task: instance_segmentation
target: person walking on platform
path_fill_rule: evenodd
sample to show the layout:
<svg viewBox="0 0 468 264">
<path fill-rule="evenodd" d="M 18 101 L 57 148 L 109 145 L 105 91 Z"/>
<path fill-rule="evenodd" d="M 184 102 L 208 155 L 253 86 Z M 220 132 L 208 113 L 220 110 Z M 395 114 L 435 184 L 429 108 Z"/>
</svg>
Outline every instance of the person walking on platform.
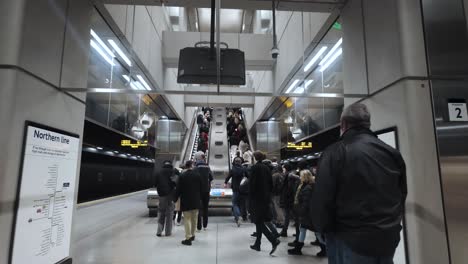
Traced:
<svg viewBox="0 0 468 264">
<path fill-rule="evenodd" d="M 329 260 L 329 264 L 347 264 L 392 263 L 396 248 L 400 241 L 401 224 L 407 192 L 405 163 L 400 153 L 395 149 L 378 139 L 370 129 L 371 116 L 366 106 L 359 103 L 350 106 L 345 109 L 341 117 L 341 140 L 327 148 L 324 152 L 319 162 L 315 188 L 312 198 L 311 218 L 317 231 L 325 235 Z"/>
<path fill-rule="evenodd" d="M 293 249 L 288 250 L 288 254 L 293 255 L 302 255 L 302 250 L 306 236 L 308 230 L 312 230 L 309 205 L 311 201 L 314 186 L 313 185 L 314 179 L 312 173 L 308 170 L 302 170 L 300 173 L 300 184 L 296 192 L 294 202 L 295 209 L 298 216 L 300 227 L 300 232 L 298 240 Z"/>
<path fill-rule="evenodd" d="M 159 216 L 158 221 L 157 236 L 160 237 L 165 229 L 165 235 L 169 237 L 172 233 L 174 206 L 173 198 L 176 185 L 175 178 L 177 170 L 173 168 L 171 161 L 163 161 L 163 165 L 157 174 L 155 178 L 155 184 L 157 191 L 159 195 Z"/>
<path fill-rule="evenodd" d="M 193 162 L 189 160 L 185 163 L 186 171 L 181 174 L 178 181 L 175 194 L 174 201 L 180 198 L 180 206 L 184 216 L 185 240 L 181 241 L 183 245 L 192 245 L 192 243 L 195 239 L 195 230 L 197 223 L 198 213 L 199 207 L 200 209 L 201 193 L 203 188 L 201 178 L 198 173 L 193 170 Z"/>
<path fill-rule="evenodd" d="M 271 222 L 272 218 L 270 204 L 271 204 L 272 190 L 272 180 L 270 168 L 261 162 L 265 159 L 265 155 L 259 151 L 254 151 L 254 157 L 257 163 L 251 167 L 251 173 L 249 181 L 249 191 L 250 204 L 252 219 L 256 226 L 256 239 L 255 244 L 250 247 L 254 250 L 260 251 L 262 234 L 265 235 L 272 245 L 271 255 L 275 252 L 280 242 L 270 231 L 265 224 L 267 222 Z"/>
<path fill-rule="evenodd" d="M 205 154 L 202 152 L 198 152 L 194 154 L 196 165 L 194 171 L 200 176 L 202 184 L 201 197 L 201 205 L 200 212 L 198 218 L 197 229 L 200 231 L 202 228 L 206 230 L 208 223 L 208 209 L 210 197 L 211 183 L 213 180 L 213 176 L 211 170 L 209 166 L 205 161 Z"/>
<path fill-rule="evenodd" d="M 231 180 L 231 187 L 233 192 L 232 201 L 232 205 L 235 221 L 238 227 L 240 226 L 241 208 L 241 203 L 240 184 L 244 177 L 248 177 L 246 169 L 242 165 L 242 161 L 240 157 L 234 158 L 233 166 L 228 176 L 225 180 L 224 187 L 226 188 L 229 181 Z"/>
<path fill-rule="evenodd" d="M 281 204 L 284 209 L 285 220 L 283 226 L 283 228 L 280 234 L 283 237 L 288 237 L 287 233 L 291 219 L 297 220 L 294 213 L 294 200 L 297 188 L 300 182 L 300 178 L 292 168 L 291 164 L 285 164 L 283 167 L 284 174 L 286 175 L 283 185 L 283 188 L 281 198 Z M 299 227 L 295 222 L 296 226 L 296 239 L 299 233 Z M 294 240 L 297 242 L 297 239 Z"/>
</svg>

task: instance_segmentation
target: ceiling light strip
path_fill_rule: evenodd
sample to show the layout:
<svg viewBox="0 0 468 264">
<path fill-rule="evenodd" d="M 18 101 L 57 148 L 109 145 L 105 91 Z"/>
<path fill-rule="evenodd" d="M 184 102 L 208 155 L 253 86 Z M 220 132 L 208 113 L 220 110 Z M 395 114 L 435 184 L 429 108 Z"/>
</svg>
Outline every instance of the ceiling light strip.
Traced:
<svg viewBox="0 0 468 264">
<path fill-rule="evenodd" d="M 304 69 L 304 72 L 306 72 L 310 70 L 310 69 L 318 60 L 328 48 L 325 46 L 321 48 L 317 53 L 310 61 L 306 66 Z"/>
<path fill-rule="evenodd" d="M 323 66 L 328 60 L 335 52 L 341 45 L 342 43 L 342 39 L 341 37 L 338 41 L 329 52 L 325 57 L 319 64 L 321 66 Z"/>
<path fill-rule="evenodd" d="M 338 49 L 326 63 L 320 68 L 320 72 L 324 72 L 338 57 L 342 54 L 342 48 L 341 48 L 339 49 Z"/>
<path fill-rule="evenodd" d="M 114 64 L 113 59 L 109 58 L 107 55 L 95 41 L 91 39 L 90 42 L 91 47 L 92 47 L 107 61 L 110 65 L 115 66 L 115 62 Z"/>
<path fill-rule="evenodd" d="M 101 39 L 92 29 L 90 31 L 92 36 L 99 44 L 109 55 L 112 58 L 116 56 L 113 53 Z"/>
<path fill-rule="evenodd" d="M 130 60 L 125 54 L 119 47 L 115 42 L 114 40 L 110 39 L 108 41 L 110 44 L 119 55 L 127 64 L 127 65 L 131 67 L 132 65 L 131 61 Z"/>
</svg>

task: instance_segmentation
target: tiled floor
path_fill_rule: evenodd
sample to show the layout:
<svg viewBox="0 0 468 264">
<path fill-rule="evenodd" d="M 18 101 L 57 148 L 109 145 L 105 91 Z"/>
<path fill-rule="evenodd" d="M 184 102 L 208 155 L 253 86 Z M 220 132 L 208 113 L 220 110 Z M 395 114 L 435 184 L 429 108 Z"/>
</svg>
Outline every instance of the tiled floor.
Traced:
<svg viewBox="0 0 468 264">
<path fill-rule="evenodd" d="M 249 246 L 255 240 L 249 236 L 254 230 L 253 224 L 245 224 L 238 228 L 233 222 L 232 217 L 222 216 L 210 217 L 209 229 L 196 234 L 196 240 L 191 247 L 184 246 L 180 244 L 184 237 L 183 226 L 176 226 L 172 237 L 155 237 L 157 218 L 149 218 L 146 206 L 146 197 L 144 193 L 116 200 L 110 201 L 79 209 L 74 219 L 75 221 L 72 248 L 73 262 L 79 264 L 123 264 L 132 263 L 199 264 L 231 264 L 247 264 L 251 263 L 260 264 L 290 263 L 299 264 L 305 263 L 310 264 L 328 263 L 326 259 L 319 259 L 314 256 L 317 251 L 317 247 L 307 246 L 303 249 L 304 256 L 287 256 L 287 244 L 292 238 L 282 239 L 282 243 L 273 257 L 269 256 L 271 245 L 264 239 L 261 252 L 252 251 Z M 315 238 L 311 232 L 308 240 Z"/>
</svg>

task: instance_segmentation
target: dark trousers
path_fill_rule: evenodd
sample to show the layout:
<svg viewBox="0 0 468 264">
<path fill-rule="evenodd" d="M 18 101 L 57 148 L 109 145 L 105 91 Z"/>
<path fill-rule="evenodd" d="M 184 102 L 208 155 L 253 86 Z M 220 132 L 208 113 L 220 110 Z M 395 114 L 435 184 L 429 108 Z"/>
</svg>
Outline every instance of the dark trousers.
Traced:
<svg viewBox="0 0 468 264">
<path fill-rule="evenodd" d="M 201 208 L 200 208 L 198 216 L 197 229 L 200 230 L 202 229 L 202 224 L 204 229 L 205 228 L 206 228 L 208 224 L 208 209 L 210 197 L 210 193 L 209 192 L 207 193 L 202 193 L 201 196 Z"/>
<path fill-rule="evenodd" d="M 268 240 L 272 243 L 276 240 L 275 239 L 273 235 L 266 225 L 266 224 L 262 222 L 260 223 L 256 223 L 256 238 L 255 245 L 256 245 L 260 246 L 261 242 L 262 234 L 266 236 Z"/>
<path fill-rule="evenodd" d="M 249 210 L 248 207 L 248 199 L 249 201 L 248 195 L 242 194 L 240 196 L 240 207 L 241 215 L 244 220 L 247 220 Z"/>
<path fill-rule="evenodd" d="M 289 209 L 287 208 L 283 208 L 284 214 L 284 222 L 282 232 L 285 233 L 287 232 L 290 222 L 291 213 Z"/>
</svg>

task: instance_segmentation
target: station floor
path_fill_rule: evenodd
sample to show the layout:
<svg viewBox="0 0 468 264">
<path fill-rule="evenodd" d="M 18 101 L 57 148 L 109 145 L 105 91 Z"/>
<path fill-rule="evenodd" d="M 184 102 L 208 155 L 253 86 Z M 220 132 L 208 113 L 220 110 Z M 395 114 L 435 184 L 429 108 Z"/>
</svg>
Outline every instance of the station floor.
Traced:
<svg viewBox="0 0 468 264">
<path fill-rule="evenodd" d="M 142 192 L 123 198 L 95 204 L 79 208 L 74 219 L 75 223 L 72 241 L 73 263 L 82 264 L 123 264 L 136 263 L 140 264 L 153 263 L 186 264 L 190 263 L 217 264 L 247 264 L 251 263 L 262 264 L 288 263 L 293 264 L 316 264 L 329 263 L 326 259 L 315 258 L 318 248 L 311 246 L 309 242 L 315 238 L 312 233 L 308 233 L 307 244 L 303 250 L 304 256 L 288 256 L 287 251 L 287 242 L 293 241 L 293 237 L 281 238 L 282 242 L 273 257 L 268 255 L 272 245 L 263 237 L 262 252 L 257 252 L 250 249 L 249 245 L 253 244 L 254 240 L 250 235 L 254 230 L 254 226 L 250 224 L 243 224 L 239 229 L 235 224 L 231 216 L 210 216 L 208 230 L 196 234 L 196 240 L 191 247 L 181 245 L 184 235 L 183 225 L 175 227 L 172 237 L 156 237 L 157 218 L 149 218 L 146 206 L 146 193 Z"/>
</svg>

